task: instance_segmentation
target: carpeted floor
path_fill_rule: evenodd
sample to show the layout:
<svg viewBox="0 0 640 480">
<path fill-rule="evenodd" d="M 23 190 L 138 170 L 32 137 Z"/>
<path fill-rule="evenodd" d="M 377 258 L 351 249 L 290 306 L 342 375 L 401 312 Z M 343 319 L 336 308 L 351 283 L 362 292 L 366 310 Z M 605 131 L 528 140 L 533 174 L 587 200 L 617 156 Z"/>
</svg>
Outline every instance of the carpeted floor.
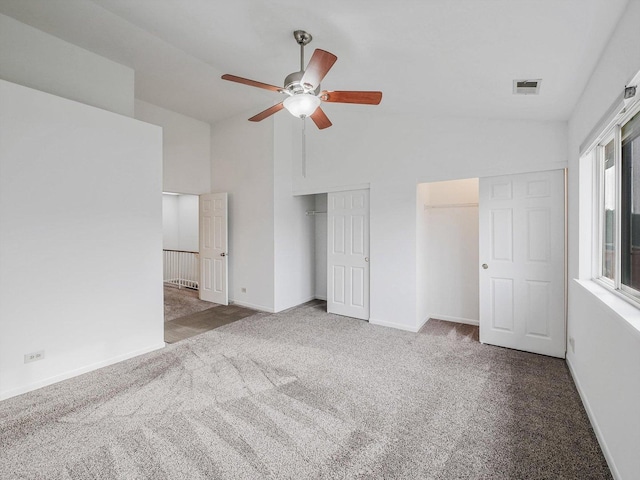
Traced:
<svg viewBox="0 0 640 480">
<path fill-rule="evenodd" d="M 164 308 L 165 322 L 203 311 L 221 305 L 214 303 L 200 300 L 198 291 L 165 284 L 164 287 Z"/>
<path fill-rule="evenodd" d="M 236 305 L 218 305 L 218 306 L 199 312 L 172 320 L 164 323 L 164 338 L 166 343 L 175 343 L 183 340 L 247 317 L 257 313 L 255 310 L 250 309 Z"/>
<path fill-rule="evenodd" d="M 0 478 L 77 479 L 354 479 L 607 479 L 611 478 L 564 361 L 476 343 L 476 328 L 431 320 L 418 335 L 376 326 L 360 321 L 328 314 L 313 303 L 278 314 L 258 314 L 166 347 L 161 350 L 8 400 L 0 402 Z"/>
<path fill-rule="evenodd" d="M 166 343 L 175 343 L 252 315 L 257 311 L 236 305 L 223 305 L 199 300 L 198 291 L 184 288 L 179 289 L 175 286 L 164 284 L 164 301 L 165 317 L 164 330 Z"/>
</svg>

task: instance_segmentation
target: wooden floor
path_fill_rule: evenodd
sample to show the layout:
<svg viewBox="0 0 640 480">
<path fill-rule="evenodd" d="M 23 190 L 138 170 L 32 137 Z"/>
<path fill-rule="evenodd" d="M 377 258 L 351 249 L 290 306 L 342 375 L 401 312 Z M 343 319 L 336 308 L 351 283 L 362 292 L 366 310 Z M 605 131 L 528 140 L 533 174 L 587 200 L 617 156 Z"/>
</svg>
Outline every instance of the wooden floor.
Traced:
<svg viewBox="0 0 640 480">
<path fill-rule="evenodd" d="M 258 312 L 254 310 L 234 305 L 221 305 L 206 310 L 165 322 L 165 343 L 173 343 L 188 338 L 236 321 L 254 314 Z"/>
</svg>

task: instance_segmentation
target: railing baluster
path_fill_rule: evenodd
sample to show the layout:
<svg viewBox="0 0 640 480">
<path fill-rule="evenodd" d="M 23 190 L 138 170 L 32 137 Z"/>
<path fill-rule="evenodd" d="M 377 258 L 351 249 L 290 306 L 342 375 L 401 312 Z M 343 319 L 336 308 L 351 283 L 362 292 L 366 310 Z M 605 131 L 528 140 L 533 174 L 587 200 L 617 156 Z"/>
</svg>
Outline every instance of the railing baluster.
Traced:
<svg viewBox="0 0 640 480">
<path fill-rule="evenodd" d="M 199 252 L 193 252 L 170 250 L 163 250 L 163 279 L 165 283 L 177 285 L 179 288 L 186 287 L 186 288 L 199 289 Z"/>
</svg>

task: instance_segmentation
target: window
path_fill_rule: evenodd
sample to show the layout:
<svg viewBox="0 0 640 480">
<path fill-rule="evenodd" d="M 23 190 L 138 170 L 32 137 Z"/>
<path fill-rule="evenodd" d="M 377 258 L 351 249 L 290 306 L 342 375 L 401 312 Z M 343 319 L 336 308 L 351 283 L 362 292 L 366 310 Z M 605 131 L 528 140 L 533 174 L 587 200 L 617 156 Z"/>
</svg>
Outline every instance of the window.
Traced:
<svg viewBox="0 0 640 480">
<path fill-rule="evenodd" d="M 640 115 L 639 108 L 636 108 L 614 125 L 602 138 L 596 147 L 598 163 L 599 207 L 599 235 L 597 276 L 602 282 L 619 291 L 640 301 Z"/>
<path fill-rule="evenodd" d="M 621 280 L 621 284 L 640 293 L 640 112 L 621 128 L 621 165 L 622 169 L 621 202 Z"/>
</svg>

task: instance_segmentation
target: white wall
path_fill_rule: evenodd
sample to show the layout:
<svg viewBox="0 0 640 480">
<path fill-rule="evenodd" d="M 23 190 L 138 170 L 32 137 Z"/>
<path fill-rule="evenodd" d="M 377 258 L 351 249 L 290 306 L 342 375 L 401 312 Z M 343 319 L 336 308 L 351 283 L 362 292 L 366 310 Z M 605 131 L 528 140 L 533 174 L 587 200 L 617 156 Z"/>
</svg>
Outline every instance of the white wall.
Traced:
<svg viewBox="0 0 640 480">
<path fill-rule="evenodd" d="M 178 195 L 178 217 L 179 239 L 179 250 L 199 252 L 199 197 L 194 195 Z"/>
<path fill-rule="evenodd" d="M 328 198 L 327 194 L 315 194 L 315 204 L 313 209 L 318 212 L 326 212 L 324 213 L 319 213 L 315 215 L 315 298 L 327 300 L 327 234 L 328 218 L 326 213 L 328 206 Z"/>
<path fill-rule="evenodd" d="M 300 164 L 293 162 L 292 119 L 282 115 L 257 123 L 246 121 L 247 114 L 243 114 L 212 126 L 212 185 L 214 191 L 225 191 L 229 193 L 229 284 L 230 300 L 235 303 L 267 311 L 280 311 L 315 298 L 315 221 L 304 213 L 313 209 L 315 204 L 313 196 L 293 196 L 291 174 Z M 275 132 L 274 124 L 280 125 Z"/>
<path fill-rule="evenodd" d="M 0 305 L 0 398 L 8 397 L 163 346 L 161 167 L 161 131 L 156 127 L 119 115 L 0 80 Z M 45 349 L 45 360 L 23 364 L 23 355 Z"/>
<path fill-rule="evenodd" d="M 274 181 L 273 185 L 274 205 L 274 256 L 275 292 L 274 311 L 281 311 L 308 301 L 315 297 L 315 224 L 314 217 L 305 215 L 307 210 L 313 210 L 315 206 L 314 196 L 293 196 L 292 185 L 292 172 L 298 164 L 293 163 L 293 147 L 291 122 L 299 120 L 285 114 L 274 116 L 273 122 L 283 127 L 274 129 Z"/>
<path fill-rule="evenodd" d="M 178 210 L 178 196 L 176 195 L 163 194 L 162 199 L 163 234 L 163 249 L 174 250 L 179 250 L 179 233 Z"/>
<path fill-rule="evenodd" d="M 134 113 L 134 70 L 107 59 L 27 25 L 0 13 L 0 78 L 12 82 L 70 99 L 132 117 Z"/>
<path fill-rule="evenodd" d="M 275 307 L 274 264 L 275 251 L 274 242 L 274 169 L 273 150 L 274 146 L 273 121 L 269 119 L 259 123 L 247 122 L 248 115 L 240 115 L 225 121 L 214 124 L 211 131 L 212 175 L 212 192 L 229 192 L 229 298 L 232 302 L 267 311 L 273 311 Z M 246 293 L 241 292 L 241 288 L 246 288 Z"/>
<path fill-rule="evenodd" d="M 198 226 L 199 220 L 199 197 L 195 195 L 177 195 L 163 194 L 163 249 L 199 252 L 199 247 Z"/>
<path fill-rule="evenodd" d="M 479 274 L 478 187 L 478 178 L 461 180 L 431 183 L 419 185 L 424 189 L 424 204 L 419 206 L 423 213 L 426 229 L 425 242 L 418 245 L 418 250 L 424 250 L 426 269 L 426 282 L 425 289 L 417 294 L 426 296 L 429 303 L 429 317 L 478 325 L 479 321 Z"/>
<path fill-rule="evenodd" d="M 416 331 L 424 319 L 417 306 L 417 188 L 417 183 L 566 168 L 567 150 L 567 128 L 564 122 L 505 121 L 478 119 L 425 118 L 421 116 L 384 114 L 370 107 L 332 105 L 326 108 L 333 125 L 330 129 L 319 131 L 312 127 L 307 129 L 307 175 L 305 179 L 294 169 L 294 191 L 301 193 L 315 193 L 370 184 L 371 216 L 371 322 Z M 299 152 L 298 135 L 294 134 L 294 155 Z"/>
<path fill-rule="evenodd" d="M 211 128 L 209 124 L 181 114 L 135 99 L 135 118 L 159 126 L 163 127 L 163 190 L 167 192 L 195 194 L 209 193 L 211 189 Z"/>
<path fill-rule="evenodd" d="M 612 296 L 588 280 L 592 274 L 588 259 L 591 251 L 591 223 L 590 208 L 592 197 L 589 160 L 580 165 L 578 153 L 581 144 L 620 94 L 625 85 L 640 68 L 640 0 L 631 0 L 624 14 L 589 81 L 569 121 L 569 279 L 580 278 L 587 279 L 582 285 L 570 279 L 569 295 L 568 337 L 574 339 L 575 351 L 568 349 L 567 359 L 615 479 L 636 479 L 640 470 L 640 458 L 637 453 L 640 437 L 640 331 L 629 323 L 624 317 L 638 321 L 639 312 L 625 302 Z M 579 253 L 586 257 L 586 262 L 579 263 Z"/>
</svg>

